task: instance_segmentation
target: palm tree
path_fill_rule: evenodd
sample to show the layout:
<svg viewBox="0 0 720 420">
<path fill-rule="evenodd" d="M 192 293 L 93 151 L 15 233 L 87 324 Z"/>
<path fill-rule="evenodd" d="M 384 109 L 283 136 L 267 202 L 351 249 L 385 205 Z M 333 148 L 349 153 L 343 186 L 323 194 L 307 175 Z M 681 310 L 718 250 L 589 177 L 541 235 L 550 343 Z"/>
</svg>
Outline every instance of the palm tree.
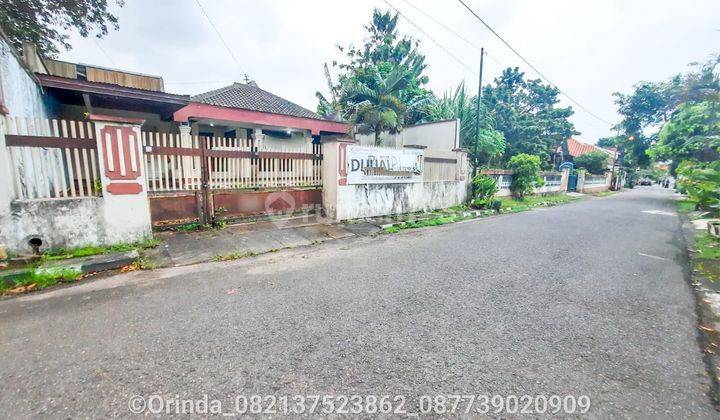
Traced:
<svg viewBox="0 0 720 420">
<path fill-rule="evenodd" d="M 374 133 L 375 145 L 381 145 L 380 134 L 385 131 L 395 134 L 401 131 L 410 108 L 418 106 L 417 102 L 406 104 L 399 98 L 411 82 L 413 75 L 412 70 L 404 62 L 393 67 L 386 76 L 381 75 L 380 71 L 375 67 L 368 68 L 368 76 L 365 82 L 360 81 L 356 78 L 349 79 L 341 88 L 339 101 L 343 104 L 345 120 L 352 124 L 355 131 L 365 134 Z"/>
<path fill-rule="evenodd" d="M 432 96 L 422 106 L 423 122 L 451 119 L 460 119 L 460 146 L 467 148 L 475 169 L 481 164 L 488 165 L 500 158 L 506 148 L 503 134 L 495 129 L 492 116 L 488 113 L 486 107 L 481 108 L 481 122 L 480 133 L 477 134 L 476 118 L 477 106 L 477 96 L 469 96 L 463 82 L 461 82 L 452 94 L 448 91 L 441 97 Z"/>
</svg>

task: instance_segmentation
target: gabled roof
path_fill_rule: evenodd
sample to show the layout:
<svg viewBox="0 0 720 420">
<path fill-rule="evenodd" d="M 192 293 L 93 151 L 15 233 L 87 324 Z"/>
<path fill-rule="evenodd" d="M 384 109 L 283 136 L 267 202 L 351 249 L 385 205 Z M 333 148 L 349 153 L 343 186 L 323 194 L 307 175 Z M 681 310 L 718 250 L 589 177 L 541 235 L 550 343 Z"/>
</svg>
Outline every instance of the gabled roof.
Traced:
<svg viewBox="0 0 720 420">
<path fill-rule="evenodd" d="M 191 97 L 191 101 L 224 107 L 245 109 L 255 111 L 305 118 L 319 119 L 324 120 L 321 116 L 296 104 L 257 87 L 253 81 L 248 84 L 236 83 L 231 85 Z"/>
<path fill-rule="evenodd" d="M 588 144 L 580 142 L 573 138 L 568 138 L 567 140 L 568 154 L 575 157 L 588 153 L 595 151 L 602 151 L 614 157 L 616 150 L 612 149 L 608 150 L 608 149 L 601 148 L 593 144 Z"/>
</svg>

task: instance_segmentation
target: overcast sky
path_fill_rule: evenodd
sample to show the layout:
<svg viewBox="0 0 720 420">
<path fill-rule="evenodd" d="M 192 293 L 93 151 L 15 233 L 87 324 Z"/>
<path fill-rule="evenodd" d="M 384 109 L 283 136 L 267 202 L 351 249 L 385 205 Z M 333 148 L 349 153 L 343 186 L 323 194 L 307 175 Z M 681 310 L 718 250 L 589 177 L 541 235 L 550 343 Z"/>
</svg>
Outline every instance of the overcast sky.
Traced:
<svg viewBox="0 0 720 420">
<path fill-rule="evenodd" d="M 327 91 L 322 64 L 341 57 L 335 45 L 361 44 L 365 34 L 363 27 L 370 19 L 374 7 L 389 9 L 384 0 L 269 0 L 263 1 L 199 0 L 241 64 L 236 64 L 224 47 L 194 0 L 126 0 L 123 8 L 118 10 L 120 29 L 103 39 L 71 37 L 72 50 L 61 54 L 61 59 L 163 76 L 167 92 L 194 94 L 221 87 L 241 79 L 245 72 L 262 88 L 313 110 L 316 106 L 315 91 Z M 626 92 L 639 80 L 659 80 L 686 69 L 689 62 L 706 60 L 712 52 L 720 52 L 720 2 L 716 0 L 466 0 L 468 4 L 492 27 L 562 90 L 596 115 L 613 123 L 618 119 L 611 94 L 616 91 Z M 539 77 L 487 30 L 455 0 L 387 0 L 392 5 L 466 65 L 474 69 L 478 66 L 479 52 L 409 5 L 411 4 L 432 16 L 477 45 L 484 46 L 491 58 L 485 61 L 485 81 L 492 80 L 505 66 L 518 66 L 532 77 Z M 406 20 L 401 18 L 400 31 L 421 40 L 420 50 L 427 56 L 429 87 L 438 94 L 454 88 L 462 79 L 473 92 L 477 89 L 477 77 Z M 610 134 L 610 126 L 574 106 L 576 113 L 573 119 L 581 141 L 592 142 Z"/>
</svg>

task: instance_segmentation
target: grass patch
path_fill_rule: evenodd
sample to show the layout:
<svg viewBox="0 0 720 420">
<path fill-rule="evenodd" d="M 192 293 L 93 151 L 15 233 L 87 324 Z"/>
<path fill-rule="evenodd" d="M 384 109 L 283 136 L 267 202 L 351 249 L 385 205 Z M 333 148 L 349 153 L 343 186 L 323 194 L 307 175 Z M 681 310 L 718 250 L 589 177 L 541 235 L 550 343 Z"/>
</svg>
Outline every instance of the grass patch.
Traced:
<svg viewBox="0 0 720 420">
<path fill-rule="evenodd" d="M 196 223 L 189 223 L 177 226 L 171 229 L 178 232 L 188 232 L 200 230 L 203 226 L 202 224 L 198 223 L 194 222 Z"/>
<path fill-rule="evenodd" d="M 135 243 L 123 243 L 107 246 L 92 246 L 68 249 L 62 248 L 51 249 L 44 252 L 42 258 L 47 261 L 59 260 L 103 254 L 114 252 L 125 252 L 135 250 L 154 248 L 160 244 L 160 241 L 152 237 Z"/>
<path fill-rule="evenodd" d="M 576 198 L 563 194 L 555 194 L 551 195 L 536 195 L 528 196 L 522 199 L 517 199 L 513 197 L 502 197 L 498 199 L 501 201 L 501 210 L 516 212 L 517 211 L 524 211 L 530 209 L 528 208 L 544 205 L 554 205 L 566 203 L 575 200 Z M 520 208 L 520 210 L 515 210 L 516 208 Z"/>
<path fill-rule="evenodd" d="M 212 261 L 216 262 L 225 261 L 235 260 L 257 255 L 255 252 L 249 251 L 239 251 L 234 253 L 222 254 L 216 255 L 212 257 Z M 274 252 L 277 250 L 271 250 L 268 252 Z"/>
<path fill-rule="evenodd" d="M 81 273 L 77 270 L 69 268 L 52 268 L 54 269 L 31 270 L 27 273 L 10 281 L 0 281 L 0 294 L 24 293 L 29 291 L 43 289 L 59 283 L 76 281 L 81 277 Z"/>
<path fill-rule="evenodd" d="M 711 282 L 720 281 L 720 238 L 715 237 L 706 232 L 701 234 L 696 235 L 694 245 L 696 249 L 696 253 L 694 259 L 695 269 L 697 270 Z"/>
<path fill-rule="evenodd" d="M 713 236 L 706 232 L 696 237 L 695 242 L 695 246 L 697 250 L 696 258 L 699 259 L 720 260 L 720 239 Z"/>
<path fill-rule="evenodd" d="M 696 203 L 690 200 L 685 199 L 687 200 L 680 200 L 676 202 L 677 204 L 677 211 L 680 213 L 689 213 L 695 210 L 696 207 Z"/>
<path fill-rule="evenodd" d="M 401 230 L 443 225 L 456 222 L 464 219 L 463 215 L 448 215 L 450 216 L 445 216 L 422 220 L 412 221 L 406 221 L 387 228 L 385 230 L 386 233 L 396 233 Z"/>
</svg>

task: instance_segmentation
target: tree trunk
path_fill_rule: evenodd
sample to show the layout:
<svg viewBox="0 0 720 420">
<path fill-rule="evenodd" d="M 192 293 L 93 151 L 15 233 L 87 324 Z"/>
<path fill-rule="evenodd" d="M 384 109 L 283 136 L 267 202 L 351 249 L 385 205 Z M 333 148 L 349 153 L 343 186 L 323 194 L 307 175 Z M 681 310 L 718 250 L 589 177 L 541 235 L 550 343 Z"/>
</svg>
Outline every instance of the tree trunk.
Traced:
<svg viewBox="0 0 720 420">
<path fill-rule="evenodd" d="M 381 131 L 380 127 L 376 127 L 375 130 L 374 134 L 374 138 L 375 146 L 381 146 L 381 141 L 379 136 L 380 136 Z"/>
</svg>

